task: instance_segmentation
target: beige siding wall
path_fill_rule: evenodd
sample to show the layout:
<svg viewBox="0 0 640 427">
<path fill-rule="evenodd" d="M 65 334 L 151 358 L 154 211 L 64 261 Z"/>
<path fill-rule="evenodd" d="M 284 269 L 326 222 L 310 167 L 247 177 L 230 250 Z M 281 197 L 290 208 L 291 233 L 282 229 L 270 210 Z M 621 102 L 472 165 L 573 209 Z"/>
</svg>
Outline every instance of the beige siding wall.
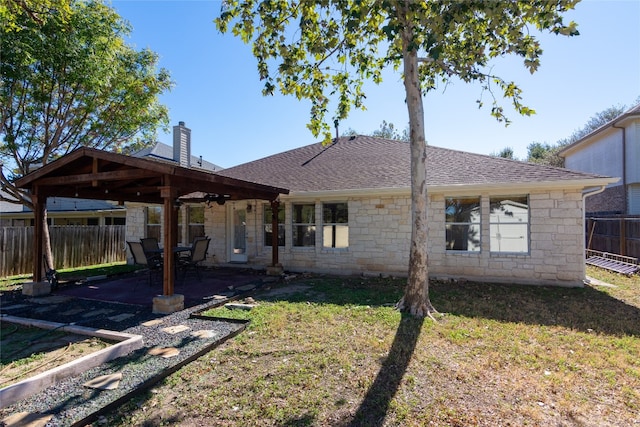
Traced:
<svg viewBox="0 0 640 427">
<path fill-rule="evenodd" d="M 472 253 L 445 251 L 445 194 L 430 194 L 428 211 L 429 229 L 428 250 L 431 277 L 448 279 L 570 286 L 581 286 L 585 273 L 583 255 L 584 246 L 583 215 L 583 202 L 580 189 L 559 191 L 529 193 L 530 212 L 529 253 L 517 254 L 491 252 L 489 245 L 489 193 L 481 193 L 481 251 Z M 360 197 L 308 200 L 302 203 L 315 203 L 317 229 L 315 247 L 293 247 L 292 230 L 292 199 L 280 204 L 285 211 L 286 246 L 279 248 L 279 261 L 287 271 L 344 274 L 385 275 L 403 276 L 407 275 L 411 227 L 410 199 L 406 196 Z M 271 246 L 265 246 L 263 226 L 264 201 L 236 202 L 239 208 L 253 207 L 247 214 L 247 268 L 264 268 L 271 264 Z M 229 262 L 228 217 L 234 204 L 228 203 L 224 206 L 213 205 L 205 209 L 205 233 L 212 238 L 208 265 L 225 265 Z M 340 249 L 323 248 L 321 226 L 323 203 L 348 203 L 349 247 Z M 144 233 L 144 225 L 135 225 L 134 220 L 144 222 L 144 212 L 133 210 L 127 220 L 127 232 Z M 464 194 L 471 197 L 479 194 Z"/>
</svg>

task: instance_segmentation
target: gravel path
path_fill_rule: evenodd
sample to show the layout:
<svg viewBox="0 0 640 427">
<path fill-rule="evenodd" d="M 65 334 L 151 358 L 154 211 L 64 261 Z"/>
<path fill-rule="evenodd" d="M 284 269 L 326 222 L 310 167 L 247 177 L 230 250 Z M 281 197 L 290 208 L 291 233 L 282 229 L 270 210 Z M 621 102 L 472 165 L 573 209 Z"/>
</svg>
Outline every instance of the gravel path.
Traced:
<svg viewBox="0 0 640 427">
<path fill-rule="evenodd" d="M 51 427 L 84 425 L 96 419 L 101 414 L 129 399 L 131 395 L 150 386 L 243 330 L 246 323 L 197 317 L 198 312 L 222 302 L 211 302 L 168 315 L 152 315 L 150 308 L 132 305 L 107 303 L 73 298 L 47 297 L 29 300 L 2 301 L 2 313 L 64 323 L 68 323 L 68 317 L 74 315 L 78 325 L 115 330 L 143 336 L 144 347 L 130 354 L 84 372 L 80 375 L 64 379 L 52 386 L 11 406 L 0 410 L 0 420 L 20 412 L 51 415 L 50 419 L 46 425 Z M 117 373 L 123 374 L 118 387 L 111 390 L 99 390 L 82 386 L 86 382 L 99 377 Z M 173 348 L 180 350 L 177 355 L 170 357 L 149 354 L 150 349 Z"/>
</svg>

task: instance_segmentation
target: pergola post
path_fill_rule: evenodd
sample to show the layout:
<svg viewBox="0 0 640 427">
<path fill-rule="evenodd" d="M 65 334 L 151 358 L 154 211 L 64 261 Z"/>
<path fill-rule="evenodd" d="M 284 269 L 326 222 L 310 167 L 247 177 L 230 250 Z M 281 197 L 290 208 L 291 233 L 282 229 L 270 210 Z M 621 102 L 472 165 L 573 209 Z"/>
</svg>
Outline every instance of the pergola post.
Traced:
<svg viewBox="0 0 640 427">
<path fill-rule="evenodd" d="M 278 244 L 279 230 L 278 225 L 279 204 L 280 204 L 278 200 L 274 200 L 270 202 L 272 214 L 272 259 L 271 266 L 267 268 L 267 274 L 272 275 L 278 275 L 282 274 L 283 270 L 282 266 L 279 262 L 279 249 Z"/>
<path fill-rule="evenodd" d="M 45 214 L 46 204 L 46 196 L 43 195 L 38 186 L 32 189 L 32 202 L 34 206 L 34 224 L 33 247 L 34 258 L 33 261 L 33 277 L 32 282 L 27 282 L 23 283 L 22 290 L 23 295 L 34 296 L 41 296 L 51 293 L 51 283 L 43 281 L 43 243 L 44 229 L 46 218 Z"/>
<path fill-rule="evenodd" d="M 271 201 L 272 215 L 272 261 L 271 266 L 276 267 L 279 261 L 278 257 L 278 253 L 279 227 L 278 221 L 279 211 L 279 201 L 275 200 Z"/>
<path fill-rule="evenodd" d="M 163 261 L 163 295 L 153 299 L 153 313 L 167 314 L 182 310 L 184 307 L 184 295 L 174 294 L 175 274 L 175 262 L 173 248 L 177 245 L 178 223 L 178 217 L 176 205 L 177 189 L 169 185 L 160 187 L 161 196 L 163 199 L 163 211 L 164 215 L 163 228 L 163 238 L 164 244 Z M 171 180 L 167 177 L 167 181 Z"/>
<path fill-rule="evenodd" d="M 164 215 L 163 232 L 164 249 L 163 276 L 163 295 L 168 296 L 173 295 L 175 278 L 174 269 L 174 260 L 172 248 L 176 246 L 177 242 L 177 233 L 178 229 L 177 222 L 177 212 L 174 208 L 174 204 L 176 196 L 176 191 L 170 186 L 161 188 L 161 195 L 164 199 L 163 210 Z"/>
<path fill-rule="evenodd" d="M 43 247 L 43 242 L 46 201 L 46 197 L 41 196 L 38 191 L 38 187 L 36 187 L 34 193 L 31 197 L 34 208 L 34 230 L 33 243 L 34 249 L 33 272 L 33 282 L 37 283 L 42 281 L 43 277 L 43 258 L 44 254 Z"/>
</svg>

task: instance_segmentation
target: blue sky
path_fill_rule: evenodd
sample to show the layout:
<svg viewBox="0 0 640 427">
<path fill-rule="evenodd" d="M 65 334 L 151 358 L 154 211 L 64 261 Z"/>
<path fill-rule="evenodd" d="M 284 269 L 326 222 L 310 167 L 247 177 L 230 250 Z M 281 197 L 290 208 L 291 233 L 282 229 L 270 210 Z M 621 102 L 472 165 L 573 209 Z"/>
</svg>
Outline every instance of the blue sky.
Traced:
<svg viewBox="0 0 640 427">
<path fill-rule="evenodd" d="M 585 0 L 567 15 L 568 20 L 576 20 L 581 36 L 571 38 L 544 34 L 540 39 L 544 51 L 539 71 L 531 76 L 516 58 L 501 58 L 495 62 L 493 71 L 507 80 L 514 80 L 523 90 L 524 103 L 538 112 L 533 117 L 521 117 L 506 107 L 512 123 L 508 128 L 490 116 L 490 101 L 485 94 L 485 107 L 478 110 L 476 102 L 481 93 L 480 86 L 456 81 L 427 95 L 424 100 L 427 142 L 431 145 L 484 154 L 496 153 L 506 146 L 513 148 L 517 157 L 526 157 L 526 146 L 535 141 L 553 143 L 583 126 L 592 115 L 613 105 L 632 105 L 640 94 L 640 0 Z M 160 99 L 170 110 L 171 127 L 183 120 L 192 131 L 192 153 L 224 167 L 229 167 L 317 141 L 306 127 L 309 116 L 309 103 L 278 95 L 263 98 L 251 47 L 230 34 L 220 35 L 212 21 L 220 12 L 221 1 L 113 0 L 111 4 L 133 27 L 129 43 L 139 49 L 147 47 L 160 54 L 160 65 L 170 71 L 176 87 Z M 390 71 L 381 85 L 367 84 L 367 111 L 353 111 L 350 117 L 340 125 L 341 130 L 353 129 L 364 134 L 377 130 L 384 119 L 402 130 L 407 126 L 408 119 L 400 75 Z M 159 141 L 172 144 L 171 131 L 159 134 Z"/>
</svg>

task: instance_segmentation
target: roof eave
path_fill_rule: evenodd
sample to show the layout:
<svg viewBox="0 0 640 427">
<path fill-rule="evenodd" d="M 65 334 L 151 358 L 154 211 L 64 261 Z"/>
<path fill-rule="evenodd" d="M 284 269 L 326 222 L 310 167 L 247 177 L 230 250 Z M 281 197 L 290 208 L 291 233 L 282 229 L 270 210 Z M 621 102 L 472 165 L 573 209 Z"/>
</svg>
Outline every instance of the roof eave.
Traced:
<svg viewBox="0 0 640 427">
<path fill-rule="evenodd" d="M 539 181 L 521 183 L 513 182 L 505 183 L 461 184 L 428 186 L 428 192 L 435 193 L 460 194 L 464 193 L 468 194 L 471 192 L 477 194 L 485 192 L 492 193 L 511 193 L 516 192 L 520 193 L 545 190 L 582 189 L 591 187 L 604 186 L 618 182 L 621 179 L 617 177 L 604 177 L 600 178 L 579 179 L 567 180 Z"/>
<path fill-rule="evenodd" d="M 593 187 L 604 186 L 618 182 L 621 178 L 615 177 L 596 178 L 532 182 L 522 183 L 502 183 L 427 185 L 427 192 L 440 194 L 444 193 L 453 195 L 460 194 L 501 193 L 519 193 L 546 190 L 558 190 L 571 188 L 582 189 Z M 373 188 L 312 191 L 292 191 L 287 195 L 281 195 L 280 200 L 308 200 L 355 197 L 410 196 L 411 192 L 410 187 L 395 187 L 391 188 Z"/>
</svg>

